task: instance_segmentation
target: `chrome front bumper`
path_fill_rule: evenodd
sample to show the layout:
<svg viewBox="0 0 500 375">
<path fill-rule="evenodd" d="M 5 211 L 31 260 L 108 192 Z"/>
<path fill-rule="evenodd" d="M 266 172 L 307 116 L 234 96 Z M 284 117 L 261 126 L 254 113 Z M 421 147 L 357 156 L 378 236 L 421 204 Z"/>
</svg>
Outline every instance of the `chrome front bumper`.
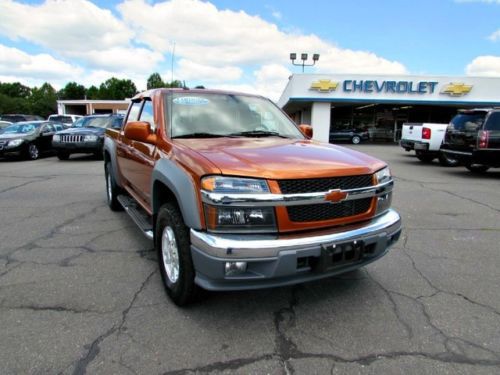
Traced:
<svg viewBox="0 0 500 375">
<path fill-rule="evenodd" d="M 369 221 L 322 231 L 289 235 L 216 235 L 191 229 L 191 251 L 196 273 L 195 282 L 203 288 L 211 290 L 237 290 L 262 288 L 294 284 L 326 277 L 356 269 L 374 261 L 384 255 L 390 246 L 398 240 L 401 229 L 401 219 L 398 213 L 392 209 Z M 300 268 L 298 265 L 302 259 L 319 259 L 326 248 L 346 243 L 361 243 L 370 248 L 370 252 L 350 263 L 346 262 L 335 268 L 319 273 L 311 267 Z M 248 263 L 247 273 L 237 276 L 225 276 L 224 266 L 227 261 L 244 261 Z"/>
</svg>

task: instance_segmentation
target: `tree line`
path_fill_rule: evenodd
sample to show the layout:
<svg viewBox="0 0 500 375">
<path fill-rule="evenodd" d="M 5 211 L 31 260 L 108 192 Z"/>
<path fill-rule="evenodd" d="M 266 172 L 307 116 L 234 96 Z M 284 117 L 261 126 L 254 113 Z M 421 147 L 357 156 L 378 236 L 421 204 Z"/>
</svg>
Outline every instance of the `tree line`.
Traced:
<svg viewBox="0 0 500 375">
<path fill-rule="evenodd" d="M 97 87 L 93 85 L 88 88 L 76 82 L 68 82 L 64 87 L 57 91 L 52 85 L 46 82 L 39 87 L 29 87 L 18 82 L 10 83 L 4 83 L 0 82 L 0 114 L 17 113 L 38 115 L 47 118 L 50 114 L 57 113 L 57 100 L 79 100 L 83 99 L 96 100 L 121 100 L 132 97 L 138 92 L 135 84 L 129 79 L 120 79 L 113 77 L 108 79 Z M 152 73 L 147 80 L 147 89 L 166 87 L 182 87 L 182 83 L 177 80 L 170 82 L 163 81 L 159 73 Z"/>
</svg>

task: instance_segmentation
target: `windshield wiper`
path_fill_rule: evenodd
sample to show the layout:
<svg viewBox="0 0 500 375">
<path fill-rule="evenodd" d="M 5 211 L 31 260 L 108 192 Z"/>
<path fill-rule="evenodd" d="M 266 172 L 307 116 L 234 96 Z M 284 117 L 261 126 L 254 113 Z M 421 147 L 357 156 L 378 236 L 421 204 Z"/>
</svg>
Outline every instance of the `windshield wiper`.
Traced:
<svg viewBox="0 0 500 375">
<path fill-rule="evenodd" d="M 224 137 L 225 135 L 210 133 L 202 132 L 198 132 L 196 133 L 191 133 L 175 136 L 172 137 L 172 139 L 181 138 L 215 138 Z"/>
<path fill-rule="evenodd" d="M 253 130 L 251 131 L 246 131 L 235 133 L 231 133 L 230 136 L 237 136 L 258 137 L 263 137 L 274 136 L 284 138 L 289 138 L 289 137 L 279 134 L 281 133 L 271 131 Z"/>
</svg>

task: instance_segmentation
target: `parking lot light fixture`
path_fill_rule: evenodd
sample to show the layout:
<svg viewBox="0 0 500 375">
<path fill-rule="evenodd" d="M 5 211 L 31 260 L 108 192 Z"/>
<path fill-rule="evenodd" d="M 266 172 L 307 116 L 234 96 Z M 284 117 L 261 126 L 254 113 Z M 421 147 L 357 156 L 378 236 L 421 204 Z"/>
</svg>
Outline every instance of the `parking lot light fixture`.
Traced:
<svg viewBox="0 0 500 375">
<path fill-rule="evenodd" d="M 293 65 L 296 66 L 302 66 L 302 71 L 304 74 L 304 67 L 307 66 L 312 66 L 316 64 L 316 63 L 319 59 L 320 55 L 316 53 L 312 55 L 312 63 L 307 64 L 306 62 L 308 59 L 308 54 L 306 53 L 301 53 L 301 61 L 297 63 L 294 61 L 297 60 L 297 54 L 295 53 L 290 53 L 290 59 Z"/>
</svg>

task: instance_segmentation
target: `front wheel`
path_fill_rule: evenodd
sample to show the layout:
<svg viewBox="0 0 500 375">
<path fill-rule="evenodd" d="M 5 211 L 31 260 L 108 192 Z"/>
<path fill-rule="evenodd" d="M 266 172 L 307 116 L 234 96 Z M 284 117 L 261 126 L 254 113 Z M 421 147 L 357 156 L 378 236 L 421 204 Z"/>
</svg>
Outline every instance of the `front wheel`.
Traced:
<svg viewBox="0 0 500 375">
<path fill-rule="evenodd" d="M 448 156 L 445 153 L 441 152 L 440 153 L 438 157 L 440 165 L 448 167 L 454 167 L 458 165 L 459 164 L 458 160 Z"/>
<path fill-rule="evenodd" d="M 119 194 L 120 190 L 116 183 L 112 174 L 111 163 L 107 162 L 105 165 L 105 175 L 106 189 L 107 203 L 112 211 L 120 211 L 124 209 L 117 198 Z"/>
<path fill-rule="evenodd" d="M 359 144 L 361 142 L 361 138 L 358 136 L 356 135 L 351 138 L 351 142 L 354 144 Z"/>
<path fill-rule="evenodd" d="M 466 167 L 470 172 L 479 174 L 484 173 L 489 169 L 489 167 L 484 165 L 476 164 L 468 164 L 470 165 L 466 165 Z"/>
<path fill-rule="evenodd" d="M 70 154 L 68 152 L 60 151 L 58 152 L 57 153 L 57 158 L 60 160 L 68 160 L 70 156 Z"/>
<path fill-rule="evenodd" d="M 39 158 L 40 154 L 39 150 L 36 144 L 32 143 L 28 145 L 27 151 L 27 155 L 28 159 L 33 160 L 35 160 Z"/>
<path fill-rule="evenodd" d="M 156 221 L 155 236 L 155 248 L 157 253 L 161 275 L 166 292 L 170 298 L 176 305 L 181 306 L 185 305 L 193 301 L 197 294 L 198 288 L 194 282 L 195 274 L 194 268 L 191 256 L 190 244 L 189 229 L 184 223 L 182 216 L 177 206 L 172 203 L 167 203 L 160 207 Z"/>
</svg>

